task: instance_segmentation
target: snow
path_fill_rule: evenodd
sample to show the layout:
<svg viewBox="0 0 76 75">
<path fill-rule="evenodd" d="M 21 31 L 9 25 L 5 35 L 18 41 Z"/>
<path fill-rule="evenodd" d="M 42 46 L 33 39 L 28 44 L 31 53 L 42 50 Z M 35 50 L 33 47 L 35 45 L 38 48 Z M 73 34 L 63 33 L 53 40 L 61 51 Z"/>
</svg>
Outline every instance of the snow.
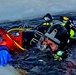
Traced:
<svg viewBox="0 0 76 75">
<path fill-rule="evenodd" d="M 0 66 L 0 75 L 20 75 L 16 70 L 15 68 L 9 65 L 5 65 L 7 66 Z"/>
<path fill-rule="evenodd" d="M 76 6 L 75 8 L 76 4 L 76 0 L 6 0 L 8 1 L 4 0 L 1 0 L 0 3 L 0 20 L 11 20 L 26 19 L 31 19 L 40 17 L 44 15 L 49 12 L 50 13 L 53 15 L 56 14 L 70 12 L 75 12 L 76 10 Z"/>
</svg>

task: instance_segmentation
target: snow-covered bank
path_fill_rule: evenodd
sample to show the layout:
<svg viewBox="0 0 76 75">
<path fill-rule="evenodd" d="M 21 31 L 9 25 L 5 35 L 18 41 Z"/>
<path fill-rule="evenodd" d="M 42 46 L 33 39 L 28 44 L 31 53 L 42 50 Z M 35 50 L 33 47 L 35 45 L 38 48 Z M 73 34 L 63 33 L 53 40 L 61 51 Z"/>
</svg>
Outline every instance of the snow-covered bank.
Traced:
<svg viewBox="0 0 76 75">
<path fill-rule="evenodd" d="M 0 75 L 20 75 L 16 70 L 15 68 L 9 65 L 5 65 L 7 66 L 0 66 Z"/>
<path fill-rule="evenodd" d="M 49 12 L 49 13 L 54 14 L 64 13 L 69 12 L 75 12 L 76 10 L 76 6 L 75 8 L 76 4 L 76 1 L 74 0 L 29 0 L 31 1 L 27 0 L 11 0 L 5 1 L 7 0 L 1 0 L 0 3 L 0 20 L 11 20 L 24 19 L 22 18 L 27 19 L 37 18 L 40 17 Z"/>
</svg>

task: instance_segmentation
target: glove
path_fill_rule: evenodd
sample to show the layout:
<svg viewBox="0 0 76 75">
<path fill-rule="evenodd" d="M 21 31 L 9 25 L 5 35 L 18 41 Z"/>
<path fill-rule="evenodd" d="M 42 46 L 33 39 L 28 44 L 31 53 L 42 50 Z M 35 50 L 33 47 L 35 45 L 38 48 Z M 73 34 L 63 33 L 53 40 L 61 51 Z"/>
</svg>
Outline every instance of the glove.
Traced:
<svg viewBox="0 0 76 75">
<path fill-rule="evenodd" d="M 10 61 L 12 60 L 11 56 L 8 52 L 7 50 L 1 50 L 0 53 L 0 65 L 4 66 L 5 65 Z"/>
</svg>

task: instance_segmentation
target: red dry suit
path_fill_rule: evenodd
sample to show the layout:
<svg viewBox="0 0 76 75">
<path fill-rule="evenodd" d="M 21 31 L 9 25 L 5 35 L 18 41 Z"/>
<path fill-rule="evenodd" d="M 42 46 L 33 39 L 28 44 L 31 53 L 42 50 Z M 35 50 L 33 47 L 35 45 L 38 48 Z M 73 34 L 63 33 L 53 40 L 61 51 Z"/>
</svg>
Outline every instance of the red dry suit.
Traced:
<svg viewBox="0 0 76 75">
<path fill-rule="evenodd" d="M 17 44 L 19 44 L 22 47 L 22 31 L 20 31 L 20 35 L 19 36 L 14 36 L 14 34 L 11 34 L 9 33 L 5 30 L 3 28 L 0 28 L 0 36 L 2 37 L 2 40 L 0 40 L 0 45 L 5 45 L 10 51 L 14 51 L 15 52 L 15 51 L 19 51 L 20 49 Z M 16 44 L 16 43 L 18 43 Z"/>
</svg>

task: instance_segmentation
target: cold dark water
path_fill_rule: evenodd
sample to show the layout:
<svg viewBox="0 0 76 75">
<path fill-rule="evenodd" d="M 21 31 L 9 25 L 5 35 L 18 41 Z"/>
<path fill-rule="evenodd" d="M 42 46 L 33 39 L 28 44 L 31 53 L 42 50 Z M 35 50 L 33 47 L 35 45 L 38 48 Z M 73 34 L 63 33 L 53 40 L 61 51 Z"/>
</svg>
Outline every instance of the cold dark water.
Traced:
<svg viewBox="0 0 76 75">
<path fill-rule="evenodd" d="M 54 61 L 50 54 L 48 53 L 44 53 L 36 49 L 36 47 L 32 47 L 24 52 L 22 53 L 20 53 L 13 57 L 14 60 L 13 61 L 8 64 L 10 64 L 16 68 L 20 68 L 26 70 L 28 73 L 28 75 L 76 75 L 76 54 L 75 56 L 76 50 L 76 43 L 74 40 L 73 42 L 69 44 L 68 48 L 70 51 L 70 53 L 69 53 L 67 58 L 63 61 L 59 62 L 60 61 Z M 38 19 L 27 20 L 23 20 L 7 22 L 0 23 L 1 27 L 2 27 L 8 30 L 9 29 L 13 26 L 29 27 L 31 26 L 32 27 L 36 27 L 38 25 L 42 24 L 44 22 L 42 18 L 36 18 Z M 74 22 L 75 25 L 76 23 L 76 15 L 75 15 L 76 13 L 72 13 L 68 14 L 61 14 L 64 15 L 68 16 L 72 18 L 73 18 Z M 53 17 L 55 18 L 54 23 L 58 23 L 56 24 L 60 23 L 58 20 L 60 15 L 54 15 Z"/>
</svg>

